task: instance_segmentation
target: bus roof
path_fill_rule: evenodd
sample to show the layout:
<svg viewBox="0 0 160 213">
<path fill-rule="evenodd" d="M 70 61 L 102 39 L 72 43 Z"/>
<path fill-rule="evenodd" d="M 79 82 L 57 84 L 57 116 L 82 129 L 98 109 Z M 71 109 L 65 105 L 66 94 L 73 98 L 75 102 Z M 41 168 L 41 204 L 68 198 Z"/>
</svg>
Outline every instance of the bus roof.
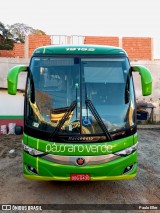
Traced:
<svg viewBox="0 0 160 213">
<path fill-rule="evenodd" d="M 33 53 L 33 56 L 42 55 L 49 55 L 56 54 L 61 55 L 59 54 L 66 55 L 74 55 L 72 54 L 79 55 L 93 55 L 98 54 L 102 55 L 103 54 L 110 55 L 114 54 L 115 55 L 120 55 L 127 56 L 126 52 L 121 48 L 112 46 L 93 45 L 54 45 L 52 46 L 45 46 L 37 48 Z"/>
</svg>

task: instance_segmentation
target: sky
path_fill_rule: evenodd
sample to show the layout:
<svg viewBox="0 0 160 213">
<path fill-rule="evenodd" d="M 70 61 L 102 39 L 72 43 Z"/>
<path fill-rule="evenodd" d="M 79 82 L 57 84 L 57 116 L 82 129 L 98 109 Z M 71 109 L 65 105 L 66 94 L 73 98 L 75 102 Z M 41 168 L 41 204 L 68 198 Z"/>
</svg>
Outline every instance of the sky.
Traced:
<svg viewBox="0 0 160 213">
<path fill-rule="evenodd" d="M 160 59 L 160 28 L 159 24 L 160 18 L 159 0 L 88 0 L 26 0 L 28 1 L 17 0 L 11 1 L 7 0 L 3 1 L 1 0 L 0 9 L 0 21 L 6 25 L 8 24 L 23 23 L 34 28 L 43 30 L 46 34 L 53 35 L 86 35 L 95 36 L 93 35 L 102 36 L 135 36 L 150 37 L 154 38 L 154 56 Z"/>
</svg>

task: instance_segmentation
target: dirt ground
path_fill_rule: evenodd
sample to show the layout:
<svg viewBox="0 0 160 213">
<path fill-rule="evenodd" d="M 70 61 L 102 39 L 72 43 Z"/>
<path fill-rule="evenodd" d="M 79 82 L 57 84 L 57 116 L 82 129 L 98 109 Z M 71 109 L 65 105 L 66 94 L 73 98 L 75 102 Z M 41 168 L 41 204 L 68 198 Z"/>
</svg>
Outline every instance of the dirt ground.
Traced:
<svg viewBox="0 0 160 213">
<path fill-rule="evenodd" d="M 53 181 L 49 182 L 28 180 L 23 177 L 22 169 L 21 148 L 21 136 L 10 135 L 4 136 L 0 135 L 0 203 L 3 204 L 54 204 L 123 204 L 160 204 L 160 130 L 138 130 L 139 136 L 139 161 L 137 175 L 135 179 L 126 181 L 110 181 L 88 182 L 63 182 Z M 8 151 L 15 148 L 17 156 L 11 159 L 8 155 Z M 73 212 L 102 212 L 97 210 L 95 211 L 78 210 Z M 69 210 L 61 210 L 55 212 L 69 213 Z M 47 213 L 51 211 L 43 211 Z M 137 211 L 141 213 L 145 211 Z M 105 212 L 112 212 L 110 211 L 102 211 Z M 113 211 L 116 212 L 123 212 L 121 211 Z"/>
</svg>

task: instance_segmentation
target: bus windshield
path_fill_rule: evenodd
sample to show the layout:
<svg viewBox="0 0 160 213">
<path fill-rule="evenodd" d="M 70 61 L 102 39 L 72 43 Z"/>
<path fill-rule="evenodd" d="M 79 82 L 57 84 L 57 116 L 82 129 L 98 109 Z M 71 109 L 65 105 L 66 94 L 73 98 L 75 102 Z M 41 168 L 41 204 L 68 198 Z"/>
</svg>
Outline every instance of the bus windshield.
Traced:
<svg viewBox="0 0 160 213">
<path fill-rule="evenodd" d="M 113 132 L 121 131 L 124 129 L 129 128 L 135 124 L 135 103 L 133 82 L 130 70 L 130 66 L 127 58 L 114 56 L 110 57 L 105 56 L 105 57 L 78 56 L 66 57 L 59 56 L 51 57 L 33 57 L 31 63 L 27 83 L 26 108 L 26 122 L 29 127 L 49 133 L 52 135 L 96 135 L 100 134 L 104 135 Z"/>
</svg>

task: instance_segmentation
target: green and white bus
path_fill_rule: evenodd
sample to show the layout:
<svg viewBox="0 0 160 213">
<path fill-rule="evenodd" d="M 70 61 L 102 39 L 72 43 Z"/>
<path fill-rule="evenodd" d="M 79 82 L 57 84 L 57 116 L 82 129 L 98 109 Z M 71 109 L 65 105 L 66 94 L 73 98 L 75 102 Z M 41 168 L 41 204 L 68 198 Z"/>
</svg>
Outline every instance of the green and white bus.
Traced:
<svg viewBox="0 0 160 213">
<path fill-rule="evenodd" d="M 22 65 L 16 66 L 11 69 L 8 75 L 8 93 L 12 95 L 16 94 L 17 90 L 18 74 L 21 72 L 27 72 L 27 76 L 24 105 L 24 122 L 23 145 L 23 166 L 24 176 L 29 179 L 42 180 L 79 181 L 114 180 L 131 179 L 135 177 L 137 168 L 137 150 L 138 140 L 136 122 L 136 103 L 132 72 L 139 72 L 141 79 L 143 96 L 150 95 L 152 91 L 152 79 L 149 70 L 143 66 L 131 66 L 126 53 L 123 49 L 110 46 L 86 45 L 73 45 L 67 46 L 46 46 L 37 48 L 33 53 L 31 58 L 29 67 Z"/>
</svg>

